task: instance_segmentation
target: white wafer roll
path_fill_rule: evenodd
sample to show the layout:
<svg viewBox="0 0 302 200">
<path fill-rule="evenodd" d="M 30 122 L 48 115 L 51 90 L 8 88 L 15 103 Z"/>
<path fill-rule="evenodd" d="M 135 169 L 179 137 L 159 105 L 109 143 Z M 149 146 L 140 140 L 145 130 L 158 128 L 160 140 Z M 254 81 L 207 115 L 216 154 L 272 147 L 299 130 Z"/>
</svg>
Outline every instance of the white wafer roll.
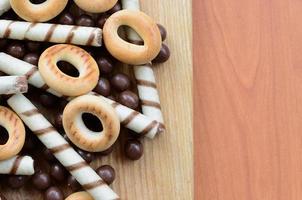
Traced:
<svg viewBox="0 0 302 200">
<path fill-rule="evenodd" d="M 112 190 L 82 158 L 67 142 L 55 129 L 49 122 L 28 99 L 24 95 L 20 94 L 16 94 L 11 97 L 7 101 L 9 106 L 14 110 L 33 133 L 37 135 L 39 139 L 54 155 L 59 161 L 76 179 L 83 187 L 88 192 L 92 195 L 95 200 L 111 200 L 120 198 Z"/>
<path fill-rule="evenodd" d="M 0 174 L 4 174 L 23 175 L 30 175 L 34 174 L 34 160 L 29 156 L 15 156 L 7 160 L 0 161 Z"/>
<path fill-rule="evenodd" d="M 78 26 L 66 25 L 53 24 L 45 23 L 35 23 L 18 21 L 4 20 L 0 20 L 0 38 L 6 38 L 20 40 L 27 40 L 48 42 L 59 43 L 64 43 L 91 46 L 101 46 L 102 42 L 102 30 L 99 28 Z"/>
<path fill-rule="evenodd" d="M 111 104 L 119 105 L 114 109 L 117 113 L 122 124 L 128 128 L 138 133 L 142 134 L 146 134 L 149 138 L 153 138 L 158 132 L 162 131 L 160 126 L 158 122 L 142 114 L 127 107 L 117 103 L 107 98 L 101 97 L 106 101 Z M 18 59 L 11 56 L 5 53 L 0 53 L 0 71 L 1 71 L 7 74 L 14 75 L 24 75 L 28 78 L 28 82 L 37 88 L 41 88 L 59 97 L 62 97 L 62 95 L 57 93 L 48 87 L 43 80 L 36 66 L 30 64 Z"/>
<path fill-rule="evenodd" d="M 24 76 L 1 76 L 0 79 L 0 94 L 6 94 L 25 93 L 27 92 L 28 88 L 27 78 Z"/>
<path fill-rule="evenodd" d="M 138 92 L 142 107 L 142 113 L 151 118 L 161 123 L 161 127 L 160 128 L 163 132 L 165 128 L 164 126 L 164 122 L 160 104 L 159 94 L 156 86 L 156 82 L 154 73 L 151 64 L 144 64 L 146 65 L 135 66 L 134 69 L 135 77 L 137 82 Z M 122 0 L 123 9 L 126 9 L 138 11 L 140 10 L 140 5 L 139 0 Z M 136 32 L 130 29 L 127 29 L 127 36 L 128 40 L 134 43 L 138 44 L 143 43 L 141 39 L 136 33 Z"/>
<path fill-rule="evenodd" d="M 10 5 L 10 1 L 8 0 L 1 0 L 0 3 L 0 16 L 4 13 L 8 11 L 11 7 Z"/>
</svg>

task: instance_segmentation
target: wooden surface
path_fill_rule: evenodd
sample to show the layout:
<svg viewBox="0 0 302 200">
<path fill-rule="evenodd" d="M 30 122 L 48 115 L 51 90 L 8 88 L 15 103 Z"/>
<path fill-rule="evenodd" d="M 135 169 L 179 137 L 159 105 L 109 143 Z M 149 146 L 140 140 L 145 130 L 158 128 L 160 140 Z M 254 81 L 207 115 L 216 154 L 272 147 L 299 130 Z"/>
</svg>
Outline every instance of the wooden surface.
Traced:
<svg viewBox="0 0 302 200">
<path fill-rule="evenodd" d="M 199 172 L 195 179 L 196 189 L 196 199 L 209 200 L 297 200 L 302 199 L 302 58 L 302 0 L 276 0 L 272 1 L 260 0 L 195 0 L 195 25 L 195 66 L 194 70 L 195 78 L 195 124 L 196 136 L 194 140 L 196 145 L 196 168 Z"/>
<path fill-rule="evenodd" d="M 144 139 L 145 154 L 141 160 L 134 162 L 128 161 L 121 156 L 121 145 L 118 145 L 111 156 L 100 158 L 91 165 L 95 167 L 101 164 L 111 164 L 116 170 L 117 178 L 112 188 L 125 200 L 149 200 L 192 199 L 192 184 L 193 180 L 192 167 L 192 96 L 191 92 L 192 78 L 191 37 L 191 1 L 183 0 L 176 2 L 172 0 L 161 1 L 157 0 L 150 1 L 142 0 L 142 10 L 149 14 L 159 22 L 166 26 L 168 33 L 168 38 L 166 42 L 171 49 L 172 56 L 168 62 L 155 68 L 156 72 L 164 116 L 166 121 L 167 132 L 153 140 Z M 13 191 L 4 187 L 1 192 L 8 196 L 10 200 L 34 200 L 42 199 L 41 193 L 27 188 Z"/>
</svg>

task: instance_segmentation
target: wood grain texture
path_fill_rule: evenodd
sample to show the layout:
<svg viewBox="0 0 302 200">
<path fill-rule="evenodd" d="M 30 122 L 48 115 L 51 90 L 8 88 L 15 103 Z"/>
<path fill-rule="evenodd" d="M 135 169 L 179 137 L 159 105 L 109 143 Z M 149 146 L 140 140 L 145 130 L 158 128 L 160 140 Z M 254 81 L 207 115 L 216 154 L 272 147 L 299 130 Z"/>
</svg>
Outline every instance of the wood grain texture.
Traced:
<svg viewBox="0 0 302 200">
<path fill-rule="evenodd" d="M 195 180 L 196 187 L 195 194 L 196 199 L 211 200 L 297 200 L 302 198 L 302 64 L 302 58 L 300 54 L 302 49 L 302 2 L 298 0 L 276 0 L 272 1 L 254 0 L 196 0 L 194 6 L 194 28 L 195 49 L 194 56 L 195 114 L 195 126 L 196 156 L 195 169 L 200 172 Z"/>
<path fill-rule="evenodd" d="M 192 79 L 191 28 L 191 1 L 182 0 L 177 2 L 170 0 L 163 1 L 157 0 L 149 1 L 145 0 L 141 0 L 142 6 L 142 10 L 144 11 L 166 27 L 168 31 L 168 37 L 166 43 L 170 47 L 172 54 L 170 59 L 167 63 L 154 67 L 158 82 L 158 86 L 162 104 L 162 108 L 166 123 L 167 129 L 166 133 L 153 140 L 147 139 L 143 140 L 145 151 L 144 157 L 140 161 L 133 162 L 126 160 L 122 155 L 122 144 L 119 143 L 111 156 L 107 157 L 98 157 L 98 160 L 92 163 L 93 168 L 102 164 L 111 164 L 116 170 L 117 178 L 113 185 L 113 189 L 125 200 L 137 200 L 141 199 L 148 200 L 193 199 L 192 181 L 193 183 L 192 160 L 192 95 L 191 91 Z M 28 187 L 18 190 L 12 190 L 5 187 L 0 189 L 10 200 L 37 200 L 43 199 L 40 192 L 32 190 Z"/>
</svg>

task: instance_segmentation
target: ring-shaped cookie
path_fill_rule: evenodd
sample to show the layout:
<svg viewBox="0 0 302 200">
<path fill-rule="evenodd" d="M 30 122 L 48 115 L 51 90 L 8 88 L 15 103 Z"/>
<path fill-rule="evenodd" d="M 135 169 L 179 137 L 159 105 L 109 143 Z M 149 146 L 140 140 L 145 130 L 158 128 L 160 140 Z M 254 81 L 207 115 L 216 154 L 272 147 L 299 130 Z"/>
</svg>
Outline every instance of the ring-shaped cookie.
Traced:
<svg viewBox="0 0 302 200">
<path fill-rule="evenodd" d="M 68 96 L 77 96 L 85 94 L 91 91 L 97 84 L 99 77 L 99 70 L 98 66 L 96 62 L 91 55 L 82 49 L 76 46 L 64 44 L 58 44 L 60 45 L 55 45 L 45 50 L 40 57 L 38 66 L 42 77 L 47 85 L 52 89 L 63 95 Z M 79 77 L 74 77 L 70 76 L 64 73 L 58 68 L 57 63 L 60 61 L 65 61 L 71 63 L 79 72 Z"/>
<path fill-rule="evenodd" d="M 93 200 L 93 199 L 89 193 L 82 191 L 84 192 L 77 192 L 72 194 L 65 199 L 66 200 Z"/>
<path fill-rule="evenodd" d="M 0 160 L 5 160 L 10 158 L 16 155 L 20 152 L 24 145 L 25 139 L 25 128 L 21 120 L 14 112 L 7 108 L 2 106 L 0 106 L 0 125 L 7 130 L 8 134 L 8 139 L 6 143 L 2 145 L 0 145 Z"/>
<path fill-rule="evenodd" d="M 34 22 L 44 22 L 54 18 L 62 12 L 66 6 L 68 2 L 68 0 L 46 0 L 45 2 L 38 4 L 31 3 L 30 0 L 10 0 L 10 2 L 12 9 L 16 12 L 18 16 L 27 21 Z"/>
<path fill-rule="evenodd" d="M 103 34 L 104 42 L 108 50 L 114 57 L 123 62 L 129 64 L 135 65 L 144 64 L 149 62 L 155 58 L 158 54 L 160 50 L 162 42 L 160 32 L 156 24 L 153 19 L 144 13 L 139 11 L 122 10 L 115 13 L 108 18 L 104 26 L 103 30 Z M 135 30 L 145 43 L 143 45 L 139 45 L 130 43 L 122 39 L 118 34 L 118 28 L 124 25 L 124 26 L 128 26 Z"/>
<path fill-rule="evenodd" d="M 100 152 L 105 150 L 109 148 L 117 140 L 120 130 L 120 124 L 119 119 L 115 111 L 112 106 L 103 100 L 99 97 L 91 95 L 84 95 L 74 99 L 68 103 L 63 112 L 63 126 L 67 136 L 76 146 L 84 150 L 91 152 Z M 92 131 L 86 127 L 83 121 L 82 116 L 85 112 L 94 115 L 102 122 L 103 130 L 99 132 Z"/>
<path fill-rule="evenodd" d="M 77 5 L 79 7 L 83 10 L 87 12 L 94 13 L 101 13 L 110 10 L 116 4 L 118 0 L 88 0 L 90 1 L 84 0 L 74 0 L 74 1 Z"/>
</svg>

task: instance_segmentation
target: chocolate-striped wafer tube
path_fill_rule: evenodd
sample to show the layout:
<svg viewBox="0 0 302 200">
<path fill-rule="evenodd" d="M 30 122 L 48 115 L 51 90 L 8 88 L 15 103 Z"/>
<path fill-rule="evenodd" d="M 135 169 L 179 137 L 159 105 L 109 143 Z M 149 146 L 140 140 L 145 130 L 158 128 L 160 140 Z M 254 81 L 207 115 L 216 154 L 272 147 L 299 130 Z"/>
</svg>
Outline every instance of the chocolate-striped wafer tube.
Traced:
<svg viewBox="0 0 302 200">
<path fill-rule="evenodd" d="M 157 133 L 161 131 L 161 129 L 158 122 L 142 114 L 127 107 L 117 103 L 109 99 L 102 96 L 105 101 L 113 105 L 118 105 L 114 107 L 122 124 L 129 129 L 141 134 L 146 134 L 149 138 L 153 138 Z M 10 75 L 24 75 L 28 77 L 28 82 L 34 86 L 38 88 L 44 89 L 49 92 L 59 97 L 62 97 L 62 95 L 49 88 L 45 83 L 42 78 L 36 66 L 30 64 L 18 59 L 11 56 L 5 53 L 0 53 L 0 71 Z"/>
<path fill-rule="evenodd" d="M 0 3 L 0 16 L 4 13 L 8 11 L 11 7 L 10 5 L 10 1 L 8 0 L 1 0 Z"/>
<path fill-rule="evenodd" d="M 35 23 L 18 21 L 4 20 L 0 20 L 0 38 L 6 38 L 20 40 L 28 40 L 45 42 L 62 43 L 75 44 L 79 45 L 94 46 L 101 46 L 102 42 L 102 30 L 99 28 L 78 26 L 66 25 L 53 24 L 45 23 Z"/>
<path fill-rule="evenodd" d="M 161 109 L 159 96 L 156 84 L 155 76 L 152 67 L 151 63 L 147 64 L 138 66 L 134 66 L 134 72 L 137 84 L 138 93 L 142 107 L 142 113 L 147 116 L 159 122 L 160 122 L 160 128 L 163 132 L 165 129 L 163 117 Z M 132 10 L 139 11 L 140 7 L 139 0 L 122 0 L 123 9 L 127 9 Z M 129 41 L 137 44 L 141 44 L 143 43 L 140 37 L 136 33 L 136 32 L 131 29 L 127 29 L 127 37 Z"/>
<path fill-rule="evenodd" d="M 33 175 L 34 173 L 34 160 L 29 156 L 15 156 L 11 158 L 6 160 L 0 161 L 0 174 L 4 174 L 23 175 Z"/>
<path fill-rule="evenodd" d="M 8 104 L 19 116 L 23 121 L 29 128 L 39 139 L 54 155 L 58 160 L 76 179 L 83 187 L 85 190 L 91 194 L 95 200 L 111 200 L 120 198 L 112 190 L 82 158 L 68 143 L 56 130 L 42 114 L 38 110 L 24 95 L 20 94 L 15 94 L 7 100 Z"/>
<path fill-rule="evenodd" d="M 5 95 L 9 94 L 22 93 L 26 93 L 28 89 L 28 87 L 27 78 L 24 76 L 0 76 L 0 94 L 5 94 Z"/>
</svg>

